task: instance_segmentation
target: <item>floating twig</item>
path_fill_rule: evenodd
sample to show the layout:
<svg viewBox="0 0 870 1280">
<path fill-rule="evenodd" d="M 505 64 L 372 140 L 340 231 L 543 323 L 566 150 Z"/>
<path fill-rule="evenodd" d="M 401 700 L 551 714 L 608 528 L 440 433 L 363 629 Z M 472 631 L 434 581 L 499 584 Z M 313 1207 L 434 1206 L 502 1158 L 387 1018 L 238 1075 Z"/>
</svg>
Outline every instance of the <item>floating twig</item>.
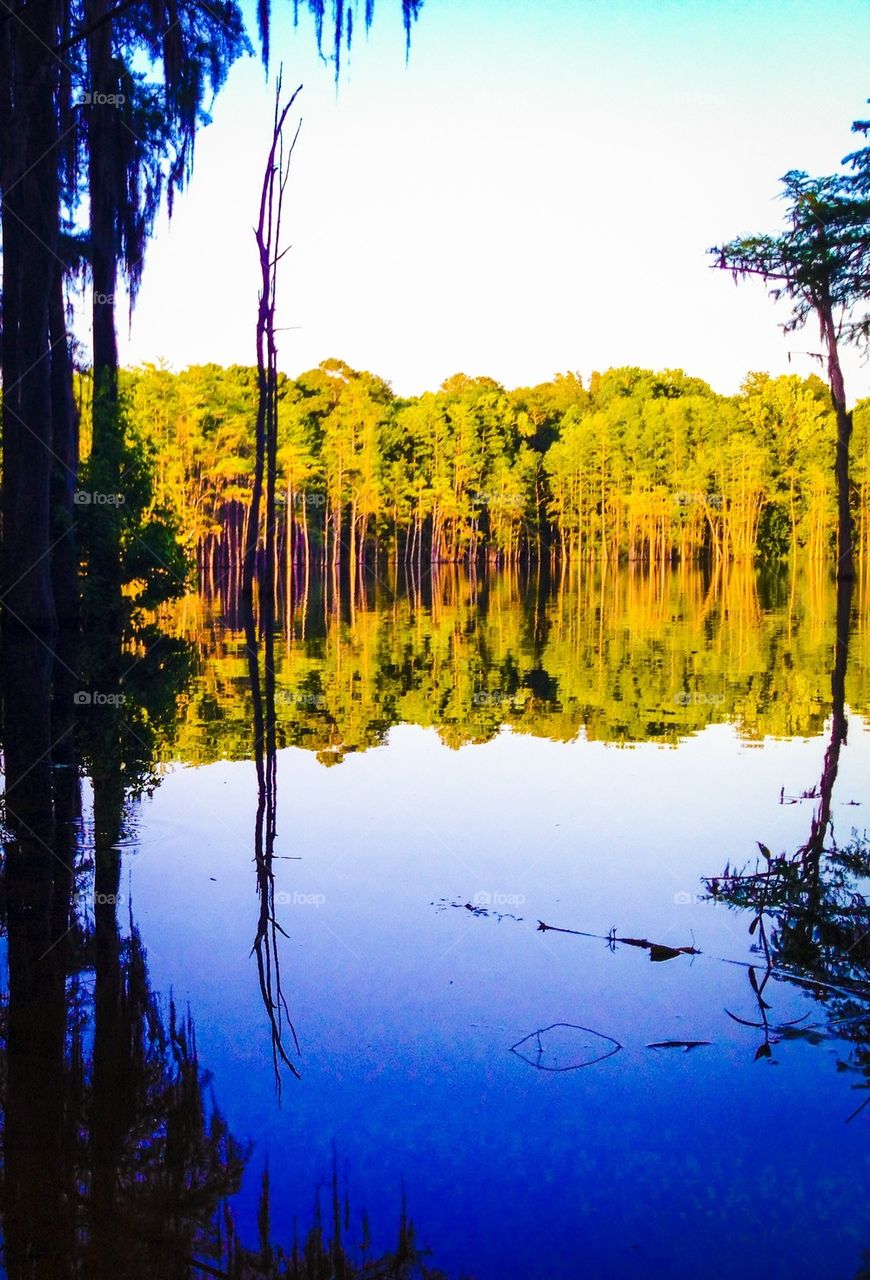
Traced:
<svg viewBox="0 0 870 1280">
<path fill-rule="evenodd" d="M 692 1049 L 698 1047 L 711 1045 L 712 1042 L 704 1040 L 693 1040 L 689 1041 L 675 1040 L 665 1040 L 667 1041 L 649 1043 L 646 1047 L 652 1049 L 662 1049 L 679 1048 L 683 1049 L 687 1052 Z"/>
</svg>

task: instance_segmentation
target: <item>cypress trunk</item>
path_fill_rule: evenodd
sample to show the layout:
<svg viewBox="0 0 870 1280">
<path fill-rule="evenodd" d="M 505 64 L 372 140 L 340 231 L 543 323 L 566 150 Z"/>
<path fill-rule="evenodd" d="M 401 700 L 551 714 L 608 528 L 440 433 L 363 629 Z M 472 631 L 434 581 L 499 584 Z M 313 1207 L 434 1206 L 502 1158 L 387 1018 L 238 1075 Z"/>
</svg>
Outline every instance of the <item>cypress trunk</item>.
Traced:
<svg viewBox="0 0 870 1280">
<path fill-rule="evenodd" d="M 59 196 L 57 174 L 57 85 L 59 64 L 44 54 L 58 42 L 60 6 L 57 0 L 44 0 L 28 7 L 26 21 L 8 13 L 0 41 L 0 127 L 4 139 L 2 228 L 4 271 L 2 306 L 3 454 L 3 605 L 9 619 L 33 629 L 52 631 L 56 622 L 50 563 L 50 489 L 52 465 L 52 396 L 49 313 L 59 245 Z"/>
</svg>

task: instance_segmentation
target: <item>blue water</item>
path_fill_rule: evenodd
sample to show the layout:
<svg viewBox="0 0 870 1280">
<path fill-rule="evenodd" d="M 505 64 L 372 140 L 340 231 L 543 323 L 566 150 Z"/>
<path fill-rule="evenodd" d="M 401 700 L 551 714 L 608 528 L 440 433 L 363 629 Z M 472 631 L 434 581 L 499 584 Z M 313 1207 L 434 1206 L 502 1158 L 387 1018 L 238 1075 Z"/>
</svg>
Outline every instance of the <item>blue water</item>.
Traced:
<svg viewBox="0 0 870 1280">
<path fill-rule="evenodd" d="M 795 849 L 807 838 L 813 803 L 780 804 L 819 780 L 825 740 L 743 742 L 732 728 L 720 724 L 675 747 L 558 743 L 503 732 L 489 744 L 450 750 L 433 731 L 401 726 L 380 746 L 325 769 L 309 752 L 279 751 L 276 895 L 284 991 L 300 1043 L 300 1081 L 285 1073 L 279 1105 L 266 1020 L 250 950 L 259 913 L 252 854 L 257 782 L 250 762 L 172 769 L 139 813 L 137 844 L 125 856 L 122 881 L 147 950 L 152 986 L 192 1010 L 202 1065 L 213 1074 L 213 1093 L 234 1134 L 257 1143 L 239 1207 L 242 1229 L 254 1233 L 259 1172 L 269 1160 L 276 1237 L 310 1223 L 314 1188 L 328 1175 L 334 1142 L 353 1203 L 364 1206 L 386 1244 L 404 1190 L 412 1218 L 439 1268 L 483 1280 L 634 1276 L 845 1280 L 854 1276 L 870 1240 L 867 1200 L 870 1107 L 845 1123 L 864 1097 L 861 1076 L 837 1067 L 852 1051 L 840 1040 L 782 1039 L 768 1060 L 754 1058 L 763 1035 L 728 1018 L 758 1019 L 745 964 L 754 959 L 747 915 L 699 899 L 702 877 L 755 859 L 759 839 L 775 851 Z M 518 1040 L 555 1022 L 584 1027 L 620 1042 L 622 1049 L 602 1062 L 557 1073 L 537 1070 L 510 1049 Z M 870 731 L 853 715 L 833 805 L 836 835 L 869 825 Z M 824 1007 L 790 983 L 773 979 L 765 992 L 773 1025 L 810 1014 L 801 1027 L 827 1027 Z M 644 949 L 536 929 L 539 920 L 566 928 L 697 948 L 702 954 L 653 963 Z M 564 1032 L 554 1044 L 560 1064 L 598 1053 L 588 1034 Z M 646 1047 L 670 1039 L 711 1041 L 690 1051 Z M 469 912 L 465 902 L 482 904 L 503 915 Z"/>
</svg>

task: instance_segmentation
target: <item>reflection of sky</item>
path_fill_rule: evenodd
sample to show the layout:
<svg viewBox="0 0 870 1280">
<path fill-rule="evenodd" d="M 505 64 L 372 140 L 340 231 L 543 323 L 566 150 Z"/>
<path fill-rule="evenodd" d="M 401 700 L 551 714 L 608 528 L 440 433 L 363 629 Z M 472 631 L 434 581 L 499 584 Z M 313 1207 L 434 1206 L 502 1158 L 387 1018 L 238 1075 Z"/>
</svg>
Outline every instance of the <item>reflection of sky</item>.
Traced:
<svg viewBox="0 0 870 1280">
<path fill-rule="evenodd" d="M 170 774 L 142 813 L 142 850 L 132 861 L 133 906 L 149 956 L 153 986 L 191 1004 L 201 1056 L 234 1133 L 257 1141 L 254 1169 L 268 1152 L 278 1225 L 282 1212 L 308 1217 L 314 1184 L 328 1171 L 332 1138 L 350 1171 L 351 1193 L 378 1222 L 394 1222 L 403 1178 L 422 1238 L 435 1246 L 435 1263 L 479 1277 L 684 1276 L 844 1277 L 853 1275 L 870 1233 L 866 1210 L 866 1113 L 847 1127 L 843 1121 L 860 1099 L 836 1068 L 831 1046 L 782 1045 L 771 1063 L 752 1061 L 761 1036 L 728 1020 L 722 1009 L 755 1017 L 745 970 L 710 957 L 748 957 L 747 925 L 723 907 L 675 903 L 675 895 L 700 891 L 700 876 L 752 858 L 758 838 L 775 850 L 796 847 L 808 834 L 812 802 L 780 807 L 780 788 L 794 795 L 817 781 L 824 749 L 822 740 L 742 745 L 728 727 L 714 727 L 672 751 L 647 746 L 622 751 L 582 741 L 565 745 L 505 734 L 485 746 L 448 751 L 432 732 L 405 727 L 392 731 L 388 744 L 326 770 L 309 754 L 290 749 L 279 754 L 278 854 L 302 860 L 277 863 L 278 918 L 290 937 L 283 946 L 284 984 L 303 1050 L 301 1082 L 286 1081 L 283 1110 L 276 1110 L 267 1032 L 250 951 L 258 911 L 251 855 L 256 782 L 251 764 L 223 764 Z M 508 1050 L 521 1036 L 554 1022 L 576 1023 L 618 1039 L 625 1050 L 595 1067 L 559 1075 L 538 1073 Z M 835 819 L 841 838 L 866 814 L 845 800 L 869 801 L 870 736 L 853 716 L 838 785 Z M 653 965 L 644 952 L 623 947 L 613 956 L 602 941 L 535 932 L 536 921 L 698 947 L 707 954 Z M 500 907 L 525 919 L 498 921 L 432 905 L 481 893 L 524 899 Z M 809 1007 L 806 997 L 778 982 L 768 988 L 774 1021 L 798 1017 Z M 666 1039 L 711 1040 L 688 1054 L 644 1047 Z M 293 899 L 293 894 L 323 896 L 318 906 Z"/>
</svg>

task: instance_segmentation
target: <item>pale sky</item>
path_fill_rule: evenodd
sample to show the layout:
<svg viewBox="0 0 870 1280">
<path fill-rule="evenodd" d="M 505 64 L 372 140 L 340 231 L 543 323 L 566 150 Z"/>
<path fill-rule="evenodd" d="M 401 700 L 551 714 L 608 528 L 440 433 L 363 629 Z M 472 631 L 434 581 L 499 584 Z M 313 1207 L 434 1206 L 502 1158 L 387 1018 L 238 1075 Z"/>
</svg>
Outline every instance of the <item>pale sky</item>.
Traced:
<svg viewBox="0 0 870 1280">
<path fill-rule="evenodd" d="M 284 62 L 285 84 L 305 83 L 299 100 L 303 124 L 290 182 L 280 306 L 280 365 L 292 376 L 332 355 L 385 377 L 401 395 L 435 388 L 454 371 L 490 375 L 510 387 L 541 381 L 564 369 L 588 372 L 623 364 L 686 369 L 725 393 L 736 390 L 748 369 L 806 373 L 817 367 L 803 352 L 819 349 L 816 330 L 784 338 L 777 325 L 785 316 L 756 284 L 735 286 L 726 274 L 710 270 L 705 249 L 740 233 L 776 229 L 778 178 L 790 168 L 829 172 L 857 142 L 849 127 L 870 98 L 870 9 L 864 0 L 659 0 L 426 0 L 405 66 L 400 0 L 378 0 L 371 36 L 357 35 L 350 67 L 336 96 L 331 69 L 318 61 L 308 18 L 293 31 L 290 0 L 275 0 L 274 60 Z M 121 350 L 126 364 L 164 359 L 176 370 L 192 363 L 253 363 L 258 278 L 252 229 L 270 130 L 274 94 L 258 60 L 237 65 L 198 143 L 194 178 L 151 247 L 129 341 L 122 318 Z M 870 393 L 870 368 L 853 358 L 847 365 L 850 399 Z"/>
</svg>

